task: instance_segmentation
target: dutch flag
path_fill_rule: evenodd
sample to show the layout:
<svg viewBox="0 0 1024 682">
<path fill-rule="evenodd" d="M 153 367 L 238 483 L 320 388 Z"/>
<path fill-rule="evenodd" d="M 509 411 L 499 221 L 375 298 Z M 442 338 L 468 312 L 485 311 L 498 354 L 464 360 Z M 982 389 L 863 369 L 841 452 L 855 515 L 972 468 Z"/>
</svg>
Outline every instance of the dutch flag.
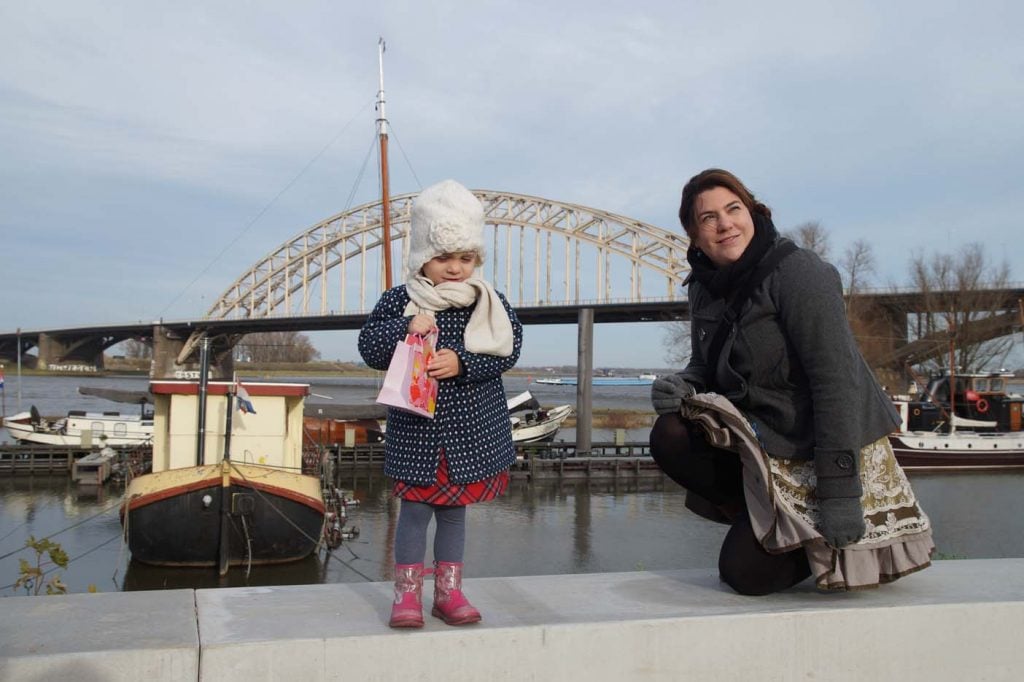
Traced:
<svg viewBox="0 0 1024 682">
<path fill-rule="evenodd" d="M 238 409 L 244 414 L 256 414 L 251 398 L 247 391 L 241 383 L 236 383 L 236 397 Z"/>
</svg>

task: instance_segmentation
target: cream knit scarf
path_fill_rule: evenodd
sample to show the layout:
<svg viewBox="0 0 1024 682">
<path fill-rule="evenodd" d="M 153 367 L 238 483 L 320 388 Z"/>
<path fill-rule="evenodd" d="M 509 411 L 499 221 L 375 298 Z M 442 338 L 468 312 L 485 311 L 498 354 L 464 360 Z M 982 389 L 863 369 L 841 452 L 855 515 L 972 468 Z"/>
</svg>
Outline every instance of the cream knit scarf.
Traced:
<svg viewBox="0 0 1024 682">
<path fill-rule="evenodd" d="M 411 300 L 404 310 L 404 315 L 414 315 L 422 312 L 433 317 L 435 312 L 453 307 L 462 308 L 477 304 L 469 319 L 464 335 L 464 347 L 470 352 L 505 357 L 511 356 L 513 349 L 513 332 L 511 322 L 494 288 L 487 282 L 474 276 L 462 282 L 443 282 L 435 286 L 428 277 L 418 275 L 406 281 L 406 288 Z"/>
</svg>

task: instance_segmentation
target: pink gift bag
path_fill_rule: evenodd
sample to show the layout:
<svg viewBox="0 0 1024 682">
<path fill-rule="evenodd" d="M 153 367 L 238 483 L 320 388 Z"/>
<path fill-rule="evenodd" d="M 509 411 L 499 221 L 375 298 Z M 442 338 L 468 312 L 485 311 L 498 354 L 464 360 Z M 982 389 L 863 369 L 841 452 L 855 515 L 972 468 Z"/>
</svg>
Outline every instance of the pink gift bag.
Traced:
<svg viewBox="0 0 1024 682">
<path fill-rule="evenodd" d="M 397 344 L 376 402 L 411 412 L 432 419 L 435 411 L 438 388 L 438 381 L 427 375 L 426 365 L 433 356 L 437 335 L 435 331 L 423 336 L 410 334 L 402 341 Z"/>
</svg>

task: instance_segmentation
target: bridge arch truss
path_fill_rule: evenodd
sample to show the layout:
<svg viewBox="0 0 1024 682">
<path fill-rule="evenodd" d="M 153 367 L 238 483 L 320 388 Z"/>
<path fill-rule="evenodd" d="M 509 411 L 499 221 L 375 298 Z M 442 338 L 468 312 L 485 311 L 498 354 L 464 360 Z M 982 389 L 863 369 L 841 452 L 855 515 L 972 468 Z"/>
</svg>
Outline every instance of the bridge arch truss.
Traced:
<svg viewBox="0 0 1024 682">
<path fill-rule="evenodd" d="M 485 209 L 485 237 L 490 243 L 482 274 L 507 296 L 514 306 L 576 305 L 588 303 L 640 302 L 683 298 L 682 284 L 689 271 L 685 256 L 689 241 L 682 232 L 671 232 L 629 218 L 593 208 L 526 195 L 486 190 L 473 190 Z M 382 202 L 368 203 L 328 218 L 282 244 L 236 279 L 205 314 L 212 319 L 253 318 L 369 312 L 383 290 Z M 416 193 L 394 196 L 390 201 L 393 284 L 403 283 L 409 247 L 408 235 L 411 205 Z"/>
</svg>

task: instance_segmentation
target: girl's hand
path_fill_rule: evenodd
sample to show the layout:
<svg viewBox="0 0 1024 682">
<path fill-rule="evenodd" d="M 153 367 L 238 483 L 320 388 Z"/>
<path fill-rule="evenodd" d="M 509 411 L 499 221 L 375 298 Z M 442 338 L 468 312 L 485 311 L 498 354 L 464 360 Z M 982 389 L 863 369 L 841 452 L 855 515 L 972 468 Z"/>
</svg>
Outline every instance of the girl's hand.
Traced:
<svg viewBox="0 0 1024 682">
<path fill-rule="evenodd" d="M 421 313 L 414 316 L 410 321 L 407 330 L 409 334 L 414 334 L 425 335 L 435 328 L 435 320 L 430 316 Z"/>
<path fill-rule="evenodd" d="M 461 365 L 457 354 L 452 349 L 441 349 L 436 351 L 433 357 L 427 365 L 427 372 L 429 376 L 435 379 L 444 379 L 456 377 L 461 373 Z"/>
</svg>

